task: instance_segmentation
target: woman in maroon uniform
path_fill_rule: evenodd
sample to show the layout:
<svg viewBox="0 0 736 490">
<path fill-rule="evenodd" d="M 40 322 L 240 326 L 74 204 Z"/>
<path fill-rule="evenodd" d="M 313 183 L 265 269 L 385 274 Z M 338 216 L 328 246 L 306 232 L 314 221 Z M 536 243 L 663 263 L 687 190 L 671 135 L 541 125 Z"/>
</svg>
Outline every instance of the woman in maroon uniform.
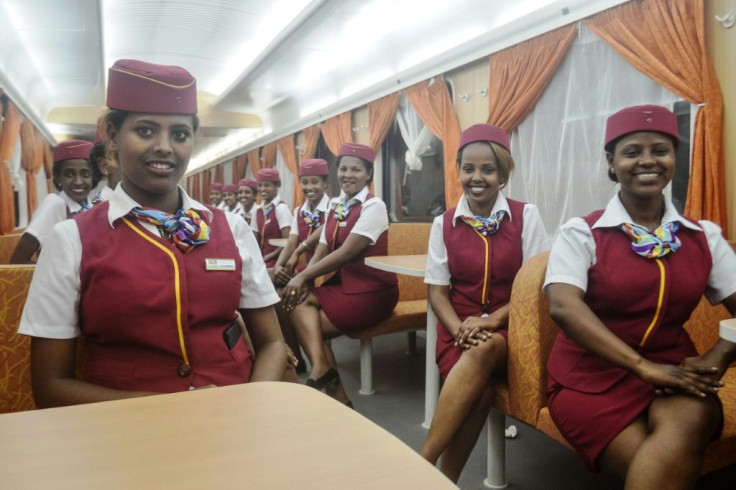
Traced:
<svg viewBox="0 0 736 490">
<path fill-rule="evenodd" d="M 272 270 L 283 248 L 270 244 L 269 239 L 282 238 L 287 238 L 290 232 L 292 216 L 288 206 L 281 198 L 279 191 L 281 183 L 278 171 L 271 168 L 258 170 L 257 177 L 258 187 L 262 202 L 256 214 L 257 235 L 259 239 L 264 262 L 269 269 L 269 275 L 273 274 Z"/>
<path fill-rule="evenodd" d="M 548 404 L 553 420 L 590 469 L 605 468 L 623 477 L 627 488 L 693 488 L 698 477 L 707 444 L 718 434 L 723 419 L 717 394 L 721 375 L 736 355 L 735 344 L 722 340 L 700 357 L 683 326 L 705 292 L 713 303 L 721 302 L 733 313 L 736 309 L 736 257 L 716 225 L 707 221 L 694 221 L 680 215 L 663 191 L 673 178 L 678 137 L 677 120 L 672 112 L 661 106 L 639 106 L 622 109 L 607 120 L 605 146 L 609 177 L 621 187 L 605 208 L 582 218 L 573 218 L 561 228 L 551 254 L 545 282 L 551 314 L 561 328 L 549 358 Z"/>
<path fill-rule="evenodd" d="M 55 226 L 47 240 L 54 254 L 42 254 L 31 284 L 19 331 L 31 336 L 33 394 L 39 406 L 68 405 L 262 380 L 281 380 L 286 364 L 286 350 L 272 305 L 279 300 L 268 278 L 254 236 L 242 218 L 192 200 L 178 184 L 188 167 L 197 123 L 195 78 L 180 67 L 156 65 L 133 60 L 120 60 L 110 69 L 107 102 L 110 110 L 105 116 L 108 143 L 120 162 L 121 182 L 110 198 L 84 214 Z M 258 356 L 253 363 L 236 320 L 236 310 L 241 312 Z M 75 376 L 77 336 L 83 334 L 86 357 L 81 378 Z"/>
<path fill-rule="evenodd" d="M 294 214 L 290 231 L 289 239 L 275 266 L 275 281 L 277 285 L 284 286 L 293 276 L 297 268 L 300 257 L 304 254 L 307 265 L 313 256 L 313 251 L 317 244 L 325 220 L 325 216 L 329 203 L 329 196 L 325 193 L 329 171 L 327 162 L 322 159 L 307 159 L 299 164 L 299 180 L 302 192 L 306 198 L 304 204 L 294 209 Z"/>
<path fill-rule="evenodd" d="M 33 255 L 40 251 L 53 226 L 58 223 L 90 209 L 91 205 L 88 195 L 97 183 L 93 166 L 89 156 L 94 144 L 85 141 L 77 140 L 68 140 L 57 145 L 53 152 L 53 172 L 54 184 L 60 192 L 48 194 L 34 213 L 28 226 L 19 241 L 10 259 L 10 264 L 34 264 Z"/>
<path fill-rule="evenodd" d="M 325 391 L 340 401 L 352 406 L 341 385 L 333 352 L 325 340 L 350 332 L 370 327 L 388 317 L 398 301 L 398 285 L 396 275 L 365 266 L 365 256 L 386 255 L 388 250 L 388 216 L 384 202 L 370 193 L 369 187 L 373 174 L 374 149 L 360 144 L 346 143 L 340 149 L 337 161 L 337 179 L 342 191 L 340 197 L 331 200 L 325 224 L 313 258 L 307 268 L 292 278 L 284 289 L 283 303 L 288 310 L 292 310 L 291 318 L 303 347 L 313 367 L 306 384 Z M 315 278 L 334 271 L 338 272 L 323 285 L 310 290 L 309 285 Z"/>
<path fill-rule="evenodd" d="M 433 420 L 421 454 L 434 465 L 441 455 L 441 471 L 451 479 L 457 481 L 484 423 L 493 400 L 493 392 L 490 380 L 492 374 L 505 374 L 507 329 L 511 286 L 518 270 L 527 259 L 550 248 L 537 206 L 505 198 L 500 191 L 508 182 L 514 167 L 508 135 L 498 127 L 478 123 L 462 133 L 457 157 L 463 194 L 456 207 L 435 218 L 430 236 L 427 269 L 425 277 L 430 301 L 438 319 L 437 363 L 444 383 Z"/>
</svg>

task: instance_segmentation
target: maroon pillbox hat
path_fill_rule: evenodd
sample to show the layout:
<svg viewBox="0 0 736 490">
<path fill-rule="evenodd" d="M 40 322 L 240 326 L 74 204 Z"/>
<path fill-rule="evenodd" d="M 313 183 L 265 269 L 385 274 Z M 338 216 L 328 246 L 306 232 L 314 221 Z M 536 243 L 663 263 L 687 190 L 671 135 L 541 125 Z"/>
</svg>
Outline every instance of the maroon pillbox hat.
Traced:
<svg viewBox="0 0 736 490">
<path fill-rule="evenodd" d="M 609 152 L 609 144 L 621 137 L 634 132 L 650 131 L 662 133 L 673 138 L 677 144 L 679 141 L 679 136 L 677 124 L 677 119 L 674 113 L 668 109 L 662 106 L 652 105 L 640 105 L 622 109 L 609 117 L 606 122 L 605 141 L 604 148 Z"/>
<path fill-rule="evenodd" d="M 220 191 L 220 193 L 223 189 L 223 184 L 221 183 L 214 182 L 210 184 L 210 190 Z"/>
<path fill-rule="evenodd" d="M 510 140 L 508 134 L 502 129 L 496 126 L 488 124 L 477 124 L 468 128 L 461 133 L 458 152 L 465 146 L 470 143 L 477 142 L 492 142 L 501 146 L 510 152 Z"/>
<path fill-rule="evenodd" d="M 238 189 L 238 186 L 233 184 L 226 184 L 228 185 L 224 185 L 222 189 L 223 192 L 228 192 L 237 193 Z"/>
<path fill-rule="evenodd" d="M 320 159 L 306 159 L 299 164 L 299 176 L 325 176 L 329 174 L 328 164 L 326 160 Z"/>
<path fill-rule="evenodd" d="M 260 169 L 257 173 L 257 182 L 280 182 L 280 176 L 277 170 L 270 168 Z"/>
<path fill-rule="evenodd" d="M 344 143 L 340 148 L 338 155 L 338 157 L 343 156 L 355 156 L 367 161 L 373 163 L 376 155 L 375 151 L 369 146 L 361 144 L 355 143 Z"/>
<path fill-rule="evenodd" d="M 107 96 L 107 106 L 111 109 L 142 113 L 167 114 L 197 114 L 197 100 L 196 79 L 186 70 L 180 67 L 154 64 L 136 60 L 121 59 L 117 61 L 109 70 Z"/>
<path fill-rule="evenodd" d="M 253 189 L 253 190 L 257 190 L 258 189 L 258 185 L 256 181 L 251 179 L 250 179 L 245 178 L 240 180 L 238 184 L 240 188 L 241 187 L 249 187 Z"/>
<path fill-rule="evenodd" d="M 69 140 L 59 143 L 53 150 L 53 162 L 56 163 L 60 161 L 71 159 L 88 159 L 90 152 L 94 145 L 89 142 L 81 140 Z"/>
</svg>

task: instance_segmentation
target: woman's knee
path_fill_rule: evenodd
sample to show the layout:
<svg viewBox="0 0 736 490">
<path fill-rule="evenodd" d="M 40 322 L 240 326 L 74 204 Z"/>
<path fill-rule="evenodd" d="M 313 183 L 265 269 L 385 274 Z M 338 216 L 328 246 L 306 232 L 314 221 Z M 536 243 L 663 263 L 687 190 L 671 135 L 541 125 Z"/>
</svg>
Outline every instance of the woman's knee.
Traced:
<svg viewBox="0 0 736 490">
<path fill-rule="evenodd" d="M 482 341 L 477 345 L 472 347 L 462 354 L 467 357 L 469 361 L 480 366 L 487 366 L 491 367 L 495 365 L 499 362 L 506 359 L 507 345 L 505 338 L 499 334 L 494 334 L 489 339 Z"/>
</svg>

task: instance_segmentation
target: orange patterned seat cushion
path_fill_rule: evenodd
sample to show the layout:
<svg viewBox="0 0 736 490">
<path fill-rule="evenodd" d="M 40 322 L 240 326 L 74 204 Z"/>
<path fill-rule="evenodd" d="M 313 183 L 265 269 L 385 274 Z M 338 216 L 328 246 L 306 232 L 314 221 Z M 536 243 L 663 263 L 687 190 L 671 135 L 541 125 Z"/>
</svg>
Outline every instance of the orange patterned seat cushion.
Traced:
<svg viewBox="0 0 736 490">
<path fill-rule="evenodd" d="M 36 407 L 32 396 L 30 374 L 30 338 L 16 333 L 35 266 L 14 266 L 2 265 L 0 269 L 0 413 L 14 412 L 35 409 Z"/>
<path fill-rule="evenodd" d="M 21 234 L 12 234 L 0 236 L 0 264 L 9 264 L 10 259 L 20 239 Z"/>
</svg>

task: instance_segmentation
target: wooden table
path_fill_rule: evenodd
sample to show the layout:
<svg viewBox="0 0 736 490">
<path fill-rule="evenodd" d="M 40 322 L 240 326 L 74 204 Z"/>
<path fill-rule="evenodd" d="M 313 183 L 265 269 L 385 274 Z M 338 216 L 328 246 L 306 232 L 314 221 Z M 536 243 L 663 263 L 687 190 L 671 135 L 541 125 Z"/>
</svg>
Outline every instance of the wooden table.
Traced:
<svg viewBox="0 0 736 490">
<path fill-rule="evenodd" d="M 288 239 L 289 238 L 273 238 L 268 240 L 269 244 L 273 246 L 280 247 L 285 247 L 287 243 Z"/>
<path fill-rule="evenodd" d="M 439 393 L 439 372 L 435 360 L 437 337 L 436 329 L 437 319 L 432 309 L 429 301 L 427 301 L 427 325 L 426 334 L 427 338 L 425 362 L 425 413 L 423 427 L 429 428 L 434 414 Z M 373 256 L 365 259 L 366 265 L 385 271 L 417 277 L 424 277 L 427 260 L 427 254 L 419 255 Z"/>
<path fill-rule="evenodd" d="M 0 487 L 11 489 L 162 489 L 244 488 L 253 489 L 357 489 L 396 488 L 448 489 L 457 488 L 438 471 L 402 442 L 361 415 L 313 389 L 290 383 L 252 383 L 241 385 L 118 401 L 0 415 Z"/>
<path fill-rule="evenodd" d="M 505 475 L 505 415 L 501 412 L 491 409 L 488 416 L 487 435 L 487 476 L 483 484 L 489 488 L 504 488 L 508 486 Z M 436 327 L 438 322 L 428 298 L 427 305 L 427 334 L 425 368 L 425 419 L 422 426 L 429 429 L 435 410 L 439 393 L 439 373 L 435 360 L 437 337 Z M 394 256 L 372 256 L 365 259 L 366 265 L 385 271 L 419 277 L 424 277 L 427 263 L 427 255 L 396 255 Z"/>
</svg>

